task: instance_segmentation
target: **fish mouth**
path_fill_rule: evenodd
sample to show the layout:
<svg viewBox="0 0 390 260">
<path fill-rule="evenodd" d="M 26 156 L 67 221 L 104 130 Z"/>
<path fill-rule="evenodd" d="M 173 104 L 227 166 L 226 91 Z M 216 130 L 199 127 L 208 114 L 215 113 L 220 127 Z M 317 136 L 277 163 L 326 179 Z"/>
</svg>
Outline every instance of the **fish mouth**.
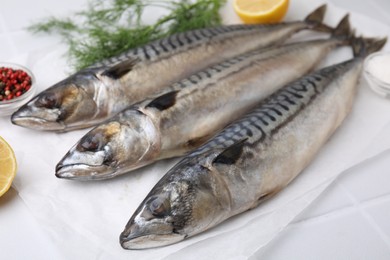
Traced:
<svg viewBox="0 0 390 260">
<path fill-rule="evenodd" d="M 11 117 L 11 122 L 14 124 L 19 126 L 37 130 L 60 131 L 65 129 L 67 127 L 62 122 L 52 121 L 47 120 L 42 118 L 30 116 L 21 116 L 16 113 L 14 113 Z"/>
<path fill-rule="evenodd" d="M 131 250 L 138 249 L 146 249 L 153 248 L 170 245 L 184 240 L 185 235 L 178 234 L 174 233 L 164 234 L 140 234 L 134 233 L 127 236 L 124 231 L 120 236 L 120 243 L 122 248 Z"/>
<path fill-rule="evenodd" d="M 72 164 L 64 165 L 60 163 L 56 166 L 56 171 L 55 175 L 57 178 L 73 180 L 87 181 L 92 180 L 102 180 L 106 179 L 111 178 L 117 175 L 116 169 L 111 167 L 107 165 L 94 165 L 80 164 L 82 163 L 76 164 Z"/>
</svg>

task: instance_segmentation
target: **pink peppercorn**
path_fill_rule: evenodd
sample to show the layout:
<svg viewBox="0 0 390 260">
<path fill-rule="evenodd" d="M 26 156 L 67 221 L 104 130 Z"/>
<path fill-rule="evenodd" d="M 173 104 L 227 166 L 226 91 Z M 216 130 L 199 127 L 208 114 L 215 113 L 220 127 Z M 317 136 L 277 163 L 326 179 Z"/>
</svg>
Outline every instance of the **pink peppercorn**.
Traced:
<svg viewBox="0 0 390 260">
<path fill-rule="evenodd" d="M 10 100 L 14 98 L 22 95 L 30 89 L 32 83 L 31 78 L 25 71 L 19 69 L 15 69 L 6 67 L 0 67 L 0 102 L 6 100 Z"/>
</svg>

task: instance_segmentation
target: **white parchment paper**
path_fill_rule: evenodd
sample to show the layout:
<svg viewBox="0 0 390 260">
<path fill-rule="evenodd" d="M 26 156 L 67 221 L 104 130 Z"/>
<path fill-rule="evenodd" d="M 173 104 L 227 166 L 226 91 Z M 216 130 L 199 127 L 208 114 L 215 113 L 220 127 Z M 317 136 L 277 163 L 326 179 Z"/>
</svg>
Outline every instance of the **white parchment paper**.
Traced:
<svg viewBox="0 0 390 260">
<path fill-rule="evenodd" d="M 48 234 L 59 252 L 67 259 L 197 259 L 247 259 L 260 250 L 270 241 L 322 192 L 338 174 L 365 159 L 390 147 L 390 138 L 385 130 L 390 128 L 390 102 L 374 94 L 362 79 L 353 110 L 342 126 L 323 148 L 309 167 L 288 187 L 275 197 L 257 208 L 235 217 L 204 233 L 174 245 L 156 249 L 133 251 L 123 250 L 119 244 L 119 235 L 130 217 L 151 188 L 177 160 L 163 161 L 121 177 L 107 181 L 91 182 L 81 182 L 61 180 L 54 176 L 55 165 L 75 142 L 88 131 L 84 130 L 61 134 L 33 131 L 12 125 L 8 118 L 0 118 L 0 134 L 13 146 L 18 160 L 19 168 L 14 184 L 20 196 Z M 37 44 L 33 51 L 16 55 L 7 60 L 27 65 L 35 74 L 40 91 L 64 78 L 69 69 L 63 56 L 65 49 L 62 45 L 47 44 L 43 47 Z M 370 36 L 390 36 L 390 28 L 382 24 L 357 14 L 351 14 L 351 22 L 358 32 Z M 286 20 L 301 19 L 324 1 L 316 1 L 293 0 L 291 4 Z M 347 11 L 329 5 L 325 21 L 331 25 L 335 25 Z M 352 52 L 347 48 L 333 52 L 322 64 L 330 64 L 350 58 Z M 239 22 L 232 9 L 231 0 L 222 11 L 225 23 Z M 35 42 L 35 36 L 23 33 L 9 36 Z M 305 37 L 304 33 L 299 37 Z"/>
</svg>

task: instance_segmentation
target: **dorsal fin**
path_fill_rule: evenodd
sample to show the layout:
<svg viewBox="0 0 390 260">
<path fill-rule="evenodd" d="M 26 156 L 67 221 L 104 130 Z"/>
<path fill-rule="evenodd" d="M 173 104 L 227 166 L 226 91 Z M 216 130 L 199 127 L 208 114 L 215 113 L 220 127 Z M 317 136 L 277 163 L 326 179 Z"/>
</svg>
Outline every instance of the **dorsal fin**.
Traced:
<svg viewBox="0 0 390 260">
<path fill-rule="evenodd" d="M 139 59 L 137 58 L 130 58 L 115 65 L 102 72 L 102 74 L 101 75 L 109 77 L 114 79 L 118 79 L 122 77 L 124 75 L 131 71 L 134 66 L 139 62 Z"/>
<path fill-rule="evenodd" d="M 213 160 L 213 164 L 215 163 L 226 164 L 230 165 L 235 163 L 241 155 L 245 141 L 248 139 L 246 138 L 244 139 L 239 141 L 233 144 L 227 148 L 222 152 Z"/>
<path fill-rule="evenodd" d="M 173 92 L 169 92 L 158 97 L 151 101 L 146 107 L 150 107 L 155 108 L 161 111 L 167 109 L 175 104 L 176 100 L 176 96 L 179 91 L 171 91 Z"/>
</svg>

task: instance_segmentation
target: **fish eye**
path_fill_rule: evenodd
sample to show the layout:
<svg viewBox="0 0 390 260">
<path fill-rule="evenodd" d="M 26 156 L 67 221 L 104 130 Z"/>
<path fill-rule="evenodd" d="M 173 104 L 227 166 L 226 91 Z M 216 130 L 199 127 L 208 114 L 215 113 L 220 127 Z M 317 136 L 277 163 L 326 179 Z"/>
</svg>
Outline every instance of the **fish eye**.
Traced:
<svg viewBox="0 0 390 260">
<path fill-rule="evenodd" d="M 103 145 L 103 135 L 100 133 L 96 133 L 98 134 L 91 134 L 86 136 L 81 140 L 78 147 L 85 151 L 96 151 L 101 149 Z"/>
<path fill-rule="evenodd" d="M 153 216 L 158 217 L 163 217 L 168 215 L 170 211 L 171 207 L 169 199 L 165 197 L 153 196 L 149 202 L 148 207 Z"/>
<path fill-rule="evenodd" d="M 38 98 L 37 103 L 37 105 L 42 107 L 49 108 L 53 108 L 58 106 L 58 100 L 55 94 L 53 93 L 46 93 L 44 94 Z"/>
</svg>

